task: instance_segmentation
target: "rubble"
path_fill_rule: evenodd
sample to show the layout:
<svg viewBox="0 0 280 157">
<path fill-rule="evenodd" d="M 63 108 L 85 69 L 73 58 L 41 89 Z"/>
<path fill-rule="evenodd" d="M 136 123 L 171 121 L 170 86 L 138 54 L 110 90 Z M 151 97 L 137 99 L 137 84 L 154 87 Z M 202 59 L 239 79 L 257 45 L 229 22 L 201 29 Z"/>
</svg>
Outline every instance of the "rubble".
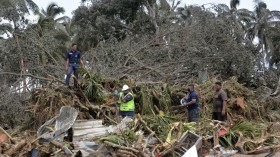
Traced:
<svg viewBox="0 0 280 157">
<path fill-rule="evenodd" d="M 30 98 L 26 103 L 30 103 L 28 111 L 32 117 L 28 126 L 27 135 L 24 135 L 19 132 L 15 135 L 9 134 L 13 131 L 1 128 L 0 135 L 0 153 L 12 156 L 25 156 L 29 154 L 36 154 L 32 156 L 49 156 L 53 155 L 70 156 L 151 156 L 159 157 L 167 156 L 184 156 L 191 152 L 196 152 L 198 156 L 204 156 L 214 154 L 218 154 L 223 155 L 236 153 L 235 149 L 240 153 L 247 154 L 258 153 L 263 151 L 276 150 L 280 149 L 279 127 L 278 123 L 273 122 L 278 120 L 272 117 L 277 114 L 266 114 L 277 112 L 279 108 L 276 104 L 278 103 L 278 98 L 270 96 L 270 93 L 265 93 L 264 96 L 260 96 L 259 90 L 253 90 L 245 87 L 237 82 L 236 78 L 232 78 L 223 82 L 223 88 L 228 94 L 229 99 L 228 104 L 229 122 L 222 122 L 211 120 L 211 108 L 212 104 L 214 79 L 196 86 L 196 90 L 200 97 L 201 119 L 196 123 L 189 123 L 185 122 L 187 110 L 180 108 L 180 98 L 182 98 L 182 94 L 186 89 L 182 86 L 171 86 L 162 82 L 150 82 L 146 83 L 140 82 L 127 81 L 135 95 L 136 109 L 137 114 L 134 119 L 125 118 L 121 121 L 117 115 L 118 106 L 114 103 L 116 99 L 113 93 L 121 84 L 114 80 L 108 80 L 104 83 L 100 80 L 96 79 L 92 80 L 94 76 L 88 73 L 85 80 L 81 81 L 80 88 L 77 92 L 51 82 L 47 87 L 38 88 L 34 90 Z M 90 80 L 98 85 L 94 86 L 94 90 L 103 91 L 101 95 L 96 96 L 94 92 L 87 87 Z M 71 139 L 71 130 L 74 136 Z M 38 134 L 34 133 L 38 128 Z"/>
</svg>

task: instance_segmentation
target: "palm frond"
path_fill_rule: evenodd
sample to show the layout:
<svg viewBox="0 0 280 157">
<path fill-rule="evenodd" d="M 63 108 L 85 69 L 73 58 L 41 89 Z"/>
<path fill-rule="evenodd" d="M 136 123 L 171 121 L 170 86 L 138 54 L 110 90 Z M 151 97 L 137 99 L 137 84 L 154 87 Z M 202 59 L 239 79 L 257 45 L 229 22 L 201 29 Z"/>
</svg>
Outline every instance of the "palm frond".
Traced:
<svg viewBox="0 0 280 157">
<path fill-rule="evenodd" d="M 237 9 L 237 7 L 240 3 L 240 0 L 231 0 L 230 3 L 231 10 L 232 9 Z"/>
<path fill-rule="evenodd" d="M 14 29 L 12 25 L 8 23 L 2 23 L 4 24 L 0 24 L 0 34 L 8 33 L 9 31 L 9 33 L 13 32 Z"/>
<path fill-rule="evenodd" d="M 171 8 L 169 4 L 166 0 L 160 0 L 160 5 L 161 9 L 163 9 L 165 11 L 170 11 Z"/>
<path fill-rule="evenodd" d="M 280 20 L 280 11 L 272 10 L 274 11 L 270 11 L 270 14 L 268 18 L 269 21 L 274 20 Z"/>
<path fill-rule="evenodd" d="M 56 35 L 53 37 L 56 38 L 58 40 L 66 42 L 71 40 L 71 39 L 68 35 L 68 34 L 63 31 L 57 31 Z"/>
<path fill-rule="evenodd" d="M 25 2 L 28 8 L 29 9 L 35 13 L 35 14 L 39 12 L 39 8 L 37 4 L 32 0 L 25 0 Z"/>
<path fill-rule="evenodd" d="M 81 70 L 80 70 L 84 79 L 83 81 L 83 85 L 82 85 L 84 89 L 85 93 L 89 99 L 93 100 L 97 102 L 102 102 L 107 95 L 107 94 L 104 89 L 102 85 L 100 84 L 102 80 L 100 76 L 96 74 L 94 74 L 87 69 L 85 68 L 81 68 Z"/>
<path fill-rule="evenodd" d="M 0 8 L 4 8 L 7 7 L 12 6 L 12 2 L 9 0 L 1 0 L 0 3 Z"/>
<path fill-rule="evenodd" d="M 218 4 L 217 6 L 216 4 L 215 11 L 217 11 L 219 13 L 229 12 L 230 10 L 228 6 L 224 4 Z"/>
<path fill-rule="evenodd" d="M 55 19 L 55 22 L 64 23 L 66 23 L 70 21 L 71 19 L 71 18 L 67 16 L 65 16 Z"/>
<path fill-rule="evenodd" d="M 52 4 L 48 4 L 50 5 L 48 6 L 46 11 L 47 15 L 48 16 L 54 18 L 58 15 L 65 12 L 65 9 L 63 7 L 59 7 L 56 3 L 50 3 Z"/>
<path fill-rule="evenodd" d="M 263 15 L 264 10 L 268 9 L 267 8 L 267 4 L 261 1 L 260 2 L 256 4 L 254 8 L 255 8 L 255 11 L 258 17 L 261 17 L 262 13 Z"/>
</svg>

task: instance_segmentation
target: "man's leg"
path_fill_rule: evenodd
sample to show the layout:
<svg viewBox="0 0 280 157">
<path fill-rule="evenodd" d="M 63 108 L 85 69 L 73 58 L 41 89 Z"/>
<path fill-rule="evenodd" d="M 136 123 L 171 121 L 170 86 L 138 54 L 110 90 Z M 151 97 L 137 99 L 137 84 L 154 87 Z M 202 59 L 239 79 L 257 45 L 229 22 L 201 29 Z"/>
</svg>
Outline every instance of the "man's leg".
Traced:
<svg viewBox="0 0 280 157">
<path fill-rule="evenodd" d="M 227 113 L 226 111 L 225 115 L 222 115 L 221 113 L 221 120 L 219 121 L 226 121 L 227 119 Z"/>
<path fill-rule="evenodd" d="M 78 69 L 79 67 L 75 65 L 73 68 L 75 78 L 74 79 L 74 87 L 77 88 L 78 88 L 78 80 L 77 82 L 78 78 Z"/>
<path fill-rule="evenodd" d="M 217 120 L 216 112 L 212 112 L 212 118 L 213 120 Z"/>
<path fill-rule="evenodd" d="M 187 112 L 189 112 L 189 116 L 188 121 L 191 122 L 197 122 L 199 118 L 199 109 L 194 109 L 189 111 Z"/>
<path fill-rule="evenodd" d="M 67 75 L 65 83 L 68 87 L 69 85 L 71 76 L 73 72 L 73 68 L 72 65 L 69 65 L 67 72 Z"/>
<path fill-rule="evenodd" d="M 134 118 L 134 111 L 128 111 L 126 115 L 128 117 L 132 119 Z"/>
<path fill-rule="evenodd" d="M 213 112 L 213 119 L 216 120 L 220 121 L 224 121 L 228 118 L 226 118 L 227 116 L 227 112 L 224 116 L 220 113 L 222 112 Z"/>
<path fill-rule="evenodd" d="M 122 119 L 126 116 L 124 112 L 123 111 L 119 111 L 119 115 Z"/>
</svg>

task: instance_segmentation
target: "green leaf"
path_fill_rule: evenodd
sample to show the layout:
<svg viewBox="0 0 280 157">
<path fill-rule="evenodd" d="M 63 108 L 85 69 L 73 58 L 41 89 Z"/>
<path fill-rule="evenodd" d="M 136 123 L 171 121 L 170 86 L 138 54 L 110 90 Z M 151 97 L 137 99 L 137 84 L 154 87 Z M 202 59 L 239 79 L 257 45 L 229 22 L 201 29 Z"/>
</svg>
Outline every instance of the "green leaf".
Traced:
<svg viewBox="0 0 280 157">
<path fill-rule="evenodd" d="M 115 135 L 111 135 L 104 137 L 100 138 L 100 140 L 101 142 L 106 141 L 108 141 L 116 144 L 123 145 L 125 144 L 125 141 L 117 136 Z"/>
</svg>

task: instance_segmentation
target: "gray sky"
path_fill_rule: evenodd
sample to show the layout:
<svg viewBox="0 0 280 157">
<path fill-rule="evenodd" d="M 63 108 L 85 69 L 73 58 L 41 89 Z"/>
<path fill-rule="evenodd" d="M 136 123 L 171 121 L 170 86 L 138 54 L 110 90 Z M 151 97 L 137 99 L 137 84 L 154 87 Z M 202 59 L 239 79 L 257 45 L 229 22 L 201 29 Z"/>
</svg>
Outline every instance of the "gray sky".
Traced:
<svg viewBox="0 0 280 157">
<path fill-rule="evenodd" d="M 40 8 L 44 8 L 45 9 L 51 2 L 55 2 L 56 3 L 60 6 L 64 7 L 66 11 L 65 15 L 72 17 L 72 11 L 76 9 L 80 4 L 81 0 L 33 0 Z M 182 4 L 190 5 L 191 4 L 195 4 L 199 5 L 211 3 L 217 4 L 219 3 L 223 3 L 229 5 L 230 1 L 231 0 L 182 0 Z M 262 0 L 266 3 L 267 3 L 269 9 L 272 10 L 280 10 L 280 0 Z M 253 0 L 240 0 L 241 2 L 239 7 L 237 8 L 246 8 L 250 10 L 253 10 L 253 6 L 254 6 Z"/>
</svg>

